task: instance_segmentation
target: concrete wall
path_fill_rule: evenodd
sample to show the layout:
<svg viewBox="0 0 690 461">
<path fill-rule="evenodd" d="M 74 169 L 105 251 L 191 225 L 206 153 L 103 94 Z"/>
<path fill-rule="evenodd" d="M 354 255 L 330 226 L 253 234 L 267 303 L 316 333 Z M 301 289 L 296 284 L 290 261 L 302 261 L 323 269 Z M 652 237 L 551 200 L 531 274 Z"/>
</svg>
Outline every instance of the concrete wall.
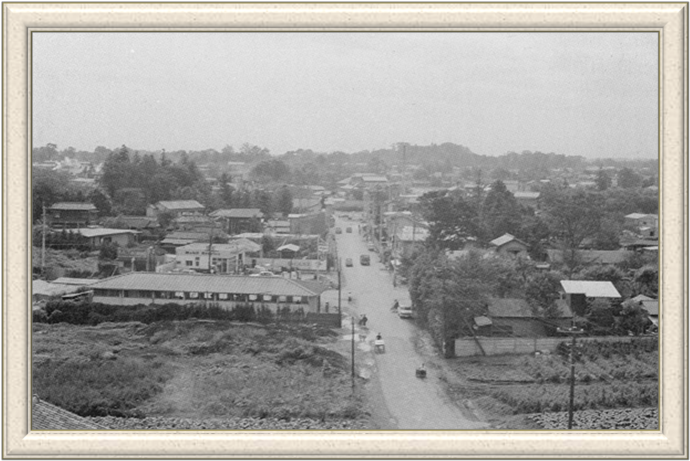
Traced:
<svg viewBox="0 0 690 461">
<path fill-rule="evenodd" d="M 547 350 L 553 353 L 560 343 L 572 340 L 567 337 L 523 338 L 495 338 L 479 337 L 478 339 L 487 355 L 522 354 L 531 354 L 537 351 L 542 351 Z M 460 338 L 455 340 L 455 356 L 461 357 L 474 356 L 479 356 L 483 354 L 473 338 Z M 585 337 L 576 339 L 579 342 L 598 341 L 603 342 L 630 342 L 634 340 L 634 337 L 628 337 L 609 336 L 605 337 Z"/>
</svg>

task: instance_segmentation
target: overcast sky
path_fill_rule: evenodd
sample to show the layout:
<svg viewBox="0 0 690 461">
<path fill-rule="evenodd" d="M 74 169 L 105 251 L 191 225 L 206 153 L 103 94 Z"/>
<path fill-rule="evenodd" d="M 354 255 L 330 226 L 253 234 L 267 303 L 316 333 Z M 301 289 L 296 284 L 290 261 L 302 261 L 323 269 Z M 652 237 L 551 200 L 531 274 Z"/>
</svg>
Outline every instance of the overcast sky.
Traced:
<svg viewBox="0 0 690 461">
<path fill-rule="evenodd" d="M 320 152 L 374 150 L 402 141 L 420 145 L 449 142 L 464 145 L 477 154 L 495 155 L 526 150 L 592 157 L 656 158 L 658 154 L 658 45 L 656 33 L 154 33 L 33 33 L 33 147 L 49 144 L 91 151 L 98 146 L 113 148 L 123 145 L 142 150 L 221 150 L 226 144 L 238 148 L 245 142 L 268 148 L 274 155 L 301 148 Z"/>
</svg>

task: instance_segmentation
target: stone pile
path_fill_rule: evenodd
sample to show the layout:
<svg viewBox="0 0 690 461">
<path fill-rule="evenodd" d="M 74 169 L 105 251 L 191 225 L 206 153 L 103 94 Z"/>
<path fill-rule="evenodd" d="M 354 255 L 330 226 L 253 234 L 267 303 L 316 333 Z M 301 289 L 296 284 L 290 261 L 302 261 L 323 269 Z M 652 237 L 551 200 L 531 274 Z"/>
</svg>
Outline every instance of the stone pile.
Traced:
<svg viewBox="0 0 690 461">
<path fill-rule="evenodd" d="M 659 416 L 657 408 L 645 408 L 643 409 L 618 409 L 596 410 L 586 410 L 574 412 L 573 419 L 573 429 L 589 430 L 602 429 L 634 430 L 647 429 L 657 430 L 659 426 Z M 568 412 L 555 412 L 530 415 L 530 418 L 545 429 L 554 430 L 567 429 L 568 421 Z"/>
<path fill-rule="evenodd" d="M 183 418 L 153 417 L 139 418 L 123 418 L 109 416 L 105 417 L 91 417 L 87 419 L 115 430 L 303 430 L 307 429 L 314 430 L 357 430 L 366 429 L 365 421 L 347 420 L 327 420 L 323 421 L 312 419 L 304 419 L 296 418 L 287 420 L 271 418 L 246 418 L 212 419 L 199 420 Z"/>
</svg>

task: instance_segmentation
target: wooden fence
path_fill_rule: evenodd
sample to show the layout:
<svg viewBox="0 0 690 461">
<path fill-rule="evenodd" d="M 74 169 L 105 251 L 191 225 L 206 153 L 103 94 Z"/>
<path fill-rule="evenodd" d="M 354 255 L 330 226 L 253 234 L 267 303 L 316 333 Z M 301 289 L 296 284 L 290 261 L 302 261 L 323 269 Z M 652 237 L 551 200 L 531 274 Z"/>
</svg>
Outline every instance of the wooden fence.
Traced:
<svg viewBox="0 0 690 461">
<path fill-rule="evenodd" d="M 560 343 L 570 341 L 570 338 L 566 337 L 512 338 L 486 337 L 477 337 L 478 340 L 486 355 L 521 354 L 530 354 L 540 351 L 545 351 L 554 352 Z M 455 340 L 455 356 L 462 357 L 483 355 L 479 346 L 475 340 L 471 338 L 460 338 Z M 582 337 L 577 339 L 578 342 L 598 341 L 601 342 L 631 342 L 637 338 L 633 337 L 616 336 L 607 336 L 603 337 Z"/>
</svg>

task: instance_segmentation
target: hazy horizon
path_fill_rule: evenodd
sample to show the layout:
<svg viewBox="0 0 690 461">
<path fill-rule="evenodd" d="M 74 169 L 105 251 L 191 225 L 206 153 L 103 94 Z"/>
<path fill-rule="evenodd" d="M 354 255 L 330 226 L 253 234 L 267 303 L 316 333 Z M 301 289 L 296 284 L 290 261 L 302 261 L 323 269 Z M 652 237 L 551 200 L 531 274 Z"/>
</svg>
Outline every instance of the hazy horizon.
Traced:
<svg viewBox="0 0 690 461">
<path fill-rule="evenodd" d="M 65 33 L 33 32 L 32 147 L 55 143 L 60 150 L 70 146 L 79 151 L 93 151 L 98 145 L 112 149 L 123 144 L 138 150 L 197 151 L 233 146 L 237 151 L 244 142 L 269 149 L 274 156 L 302 148 L 325 153 L 340 151 L 350 153 L 387 149 L 399 141 L 419 145 L 451 143 L 465 146 L 478 155 L 496 156 L 525 150 L 597 158 L 653 159 L 658 157 L 658 37 L 656 33 L 418 33 L 100 33 Z"/>
</svg>

